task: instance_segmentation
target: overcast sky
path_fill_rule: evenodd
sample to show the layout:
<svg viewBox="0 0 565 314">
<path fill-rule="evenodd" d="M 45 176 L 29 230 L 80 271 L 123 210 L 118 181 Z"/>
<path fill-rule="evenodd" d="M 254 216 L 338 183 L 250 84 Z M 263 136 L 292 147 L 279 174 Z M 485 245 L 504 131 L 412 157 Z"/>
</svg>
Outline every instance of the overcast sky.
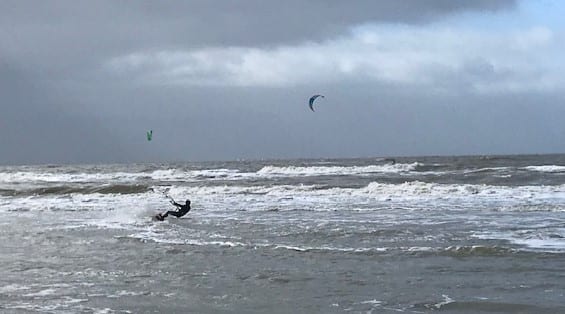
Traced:
<svg viewBox="0 0 565 314">
<path fill-rule="evenodd" d="M 565 153 L 565 42 L 564 1 L 462 0 L 357 0 L 289 0 L 95 1 L 0 1 L 0 164 L 223 160 L 273 158 L 344 157 L 538 153 Z M 327 96 L 317 101 L 315 113 L 308 110 L 308 98 L 315 93 Z M 152 128 L 153 140 L 148 143 L 144 133 Z"/>
</svg>

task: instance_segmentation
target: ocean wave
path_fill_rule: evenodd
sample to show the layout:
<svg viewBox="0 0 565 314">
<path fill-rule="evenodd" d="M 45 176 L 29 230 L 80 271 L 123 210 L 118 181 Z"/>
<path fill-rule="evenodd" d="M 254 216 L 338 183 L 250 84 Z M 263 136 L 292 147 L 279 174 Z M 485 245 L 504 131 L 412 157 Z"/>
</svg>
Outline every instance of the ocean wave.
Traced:
<svg viewBox="0 0 565 314">
<path fill-rule="evenodd" d="M 316 184 L 308 185 L 259 185 L 255 186 L 233 185 L 178 185 L 156 186 L 144 184 L 78 184 L 58 185 L 42 187 L 10 187 L 0 189 L 0 196 L 12 197 L 27 196 L 40 196 L 78 194 L 135 194 L 150 193 L 161 195 L 166 192 L 172 196 L 182 197 L 186 195 L 203 196 L 226 195 L 239 195 L 276 197 L 290 200 L 300 197 L 336 197 L 340 196 L 359 197 L 375 197 L 383 200 L 404 199 L 449 199 L 465 197 L 471 197 L 475 199 L 532 199 L 565 200 L 565 185 L 537 186 L 504 186 L 465 184 L 451 184 L 433 183 L 418 181 L 409 181 L 397 184 L 377 182 L 375 181 L 359 188 L 337 187 Z"/>
<path fill-rule="evenodd" d="M 96 166 L 54 167 L 45 166 L 39 167 L 8 167 L 0 168 L 0 183 L 2 188 L 11 184 L 31 184 L 40 185 L 62 183 L 60 184 L 79 183 L 101 183 L 126 184 L 136 182 L 154 181 L 163 182 L 190 182 L 224 180 L 231 181 L 288 177 L 337 176 L 368 176 L 378 174 L 384 174 L 389 176 L 426 175 L 446 176 L 461 174 L 468 174 L 489 176 L 491 172 L 507 176 L 526 171 L 553 174 L 565 173 L 565 166 L 552 164 L 524 166 L 514 166 L 510 165 L 481 167 L 477 168 L 472 164 L 462 169 L 453 169 L 449 163 L 428 163 L 416 162 L 394 163 L 382 163 L 386 159 L 370 160 L 374 164 L 362 165 L 339 165 L 335 163 L 319 162 L 314 161 L 308 164 L 293 165 L 267 164 L 256 170 L 247 170 L 237 169 L 238 165 L 234 163 L 234 168 L 227 167 L 223 164 L 210 168 L 199 168 L 191 165 L 141 167 L 133 165 L 94 167 Z"/>
<path fill-rule="evenodd" d="M 21 294 L 22 292 L 22 290 L 30 290 L 31 288 L 32 287 L 18 284 L 10 284 L 8 285 L 0 286 L 0 294 L 6 294 L 8 295 L 13 293 L 14 294 Z"/>
<path fill-rule="evenodd" d="M 529 239 L 523 239 L 515 238 L 510 240 L 516 244 L 525 246 L 532 249 L 548 251 L 549 252 L 565 252 L 565 238 L 551 238 L 547 238 Z"/>
<path fill-rule="evenodd" d="M 487 301 L 456 301 L 445 295 L 443 295 L 444 301 L 433 301 L 429 303 L 421 303 L 415 304 L 411 307 L 418 313 L 421 311 L 443 311 L 451 313 L 559 313 L 563 311 L 561 307 L 542 306 L 523 303 L 511 303 Z"/>
<path fill-rule="evenodd" d="M 238 169 L 222 168 L 200 169 L 193 169 L 173 168 L 131 172 L 123 171 L 112 171 L 95 172 L 91 170 L 78 170 L 74 169 L 64 171 L 58 168 L 30 169 L 23 168 L 0 171 L 0 183 L 5 186 L 11 184 L 60 184 L 79 183 L 83 184 L 111 182 L 117 184 L 126 184 L 135 182 L 156 181 L 164 183 L 169 182 L 192 182 L 222 180 L 233 181 L 253 179 L 262 179 L 292 177 L 334 176 L 367 176 L 377 174 L 397 175 L 402 176 L 410 174 L 429 175 L 427 174 L 442 175 L 451 173 L 478 174 L 493 172 L 507 172 L 517 169 L 510 167 L 492 167 L 473 169 L 465 169 L 454 171 L 440 170 L 446 167 L 441 164 L 425 164 L 417 162 L 409 163 L 383 164 L 360 166 L 335 166 L 314 164 L 310 166 L 283 166 L 267 165 L 256 171 L 244 172 Z M 522 170 L 549 173 L 560 173 L 565 172 L 565 166 L 550 165 L 530 166 L 518 168 Z"/>
<path fill-rule="evenodd" d="M 122 183 L 142 180 L 169 181 L 187 181 L 195 178 L 220 177 L 239 172 L 237 170 L 223 169 L 197 170 L 167 169 L 160 169 L 149 172 L 140 171 L 134 172 L 125 172 L 121 171 L 113 172 L 80 172 L 72 170 L 64 172 L 56 171 L 18 171 L 0 172 L 0 182 L 5 184 L 16 183 L 80 183 L 117 182 Z"/>
<path fill-rule="evenodd" d="M 16 196 L 18 192 L 18 190 L 14 189 L 0 188 L 0 196 Z"/>
<path fill-rule="evenodd" d="M 565 166 L 551 165 L 543 165 L 541 166 L 529 166 L 522 168 L 529 171 L 545 172 L 550 173 L 556 173 L 565 172 Z"/>
<path fill-rule="evenodd" d="M 488 246 L 474 245 L 472 246 L 450 246 L 444 249 L 441 253 L 443 255 L 447 255 L 453 257 L 491 257 L 506 256 L 516 254 L 518 250 L 506 247 L 496 246 Z"/>
<path fill-rule="evenodd" d="M 513 248 L 498 246 L 483 246 L 479 245 L 467 246 L 431 247 L 426 246 L 408 247 L 399 246 L 367 247 L 343 247 L 327 245 L 311 246 L 300 244 L 264 243 L 258 243 L 227 240 L 187 239 L 169 238 L 164 234 L 144 231 L 140 233 L 131 234 L 125 237 L 119 237 L 125 239 L 136 239 L 145 242 L 151 242 L 195 246 L 211 246 L 215 247 L 272 250 L 282 250 L 300 253 L 329 254 L 339 254 L 370 255 L 368 256 L 387 254 L 394 252 L 404 254 L 409 254 L 442 255 L 461 258 L 470 257 L 492 257 L 509 256 L 517 254 L 522 251 Z"/>
<path fill-rule="evenodd" d="M 443 184 L 414 181 L 397 184 L 374 182 L 359 188 L 340 188 L 315 185 L 304 185 L 256 186 L 251 187 L 233 186 L 179 186 L 171 188 L 169 194 L 175 198 L 189 195 L 203 207 L 213 211 L 239 210 L 252 211 L 315 211 L 319 212 L 334 211 L 354 211 L 359 212 L 388 210 L 397 207 L 418 210 L 463 210 L 471 208 L 475 210 L 504 211 L 513 212 L 517 211 L 530 212 L 565 212 L 565 185 L 557 186 L 506 186 Z"/>
<path fill-rule="evenodd" d="M 523 230 L 512 232 L 495 232 L 477 233 L 472 236 L 479 239 L 498 240 L 503 240 L 519 247 L 520 251 L 528 251 L 552 253 L 565 253 L 565 230 L 560 228 L 551 228 L 549 229 Z"/>
<path fill-rule="evenodd" d="M 265 166 L 256 173 L 261 176 L 315 176 L 338 175 L 355 175 L 377 173 L 397 173 L 415 171 L 421 164 L 416 162 L 415 163 L 405 164 L 390 164 L 380 165 L 358 166 L 311 166 L 307 167 L 291 166 L 284 167 L 272 166 Z"/>
<path fill-rule="evenodd" d="M 533 212 L 537 211 L 550 212 L 565 212 L 565 185 L 555 186 L 505 186 L 429 183 L 418 181 L 397 184 L 373 182 L 358 188 L 348 188 L 330 187 L 323 185 L 271 185 L 249 186 L 231 185 L 211 186 L 189 185 L 172 185 L 164 189 L 160 186 L 143 185 L 116 185 L 56 186 L 44 188 L 22 189 L 5 189 L 0 192 L 0 211 L 97 211 L 104 212 L 115 208 L 130 207 L 134 204 L 148 208 L 161 209 L 168 206 L 169 199 L 164 197 L 165 192 L 175 199 L 191 198 L 195 207 L 204 208 L 208 211 L 216 213 L 235 210 L 252 211 L 354 211 L 358 212 L 387 210 L 393 207 L 421 210 L 464 209 L 468 208 L 507 212 Z"/>
<path fill-rule="evenodd" d="M 557 197 L 565 197 L 565 185 L 559 186 L 520 186 L 516 187 L 484 185 L 460 184 L 450 184 L 430 183 L 418 181 L 411 181 L 398 184 L 376 182 L 372 182 L 362 188 L 344 188 L 321 185 L 292 185 L 252 186 L 227 185 L 215 186 L 174 186 L 170 188 L 170 193 L 184 195 L 188 194 L 195 195 L 214 195 L 218 194 L 231 195 L 235 194 L 258 195 L 277 196 L 281 197 L 286 196 L 290 197 L 307 195 L 332 196 L 394 196 L 413 197 L 426 196 L 437 197 L 478 196 L 493 196 L 500 195 L 512 197 L 531 197 L 535 194 Z"/>
<path fill-rule="evenodd" d="M 146 185 L 136 184 L 131 185 L 121 184 L 111 184 L 107 185 L 81 186 L 70 186 L 66 185 L 45 187 L 28 189 L 0 189 L 0 196 L 13 196 L 17 197 L 24 196 L 39 196 L 56 195 L 79 194 L 137 194 L 152 191 L 152 188 Z"/>
<path fill-rule="evenodd" d="M 418 197 L 455 198 L 473 196 L 474 198 L 505 199 L 532 199 L 536 198 L 543 199 L 561 199 L 565 200 L 565 185 L 555 186 L 517 186 L 515 187 L 509 186 L 477 185 L 469 184 L 449 184 L 429 183 L 418 181 L 413 181 L 400 184 L 389 184 L 376 182 L 372 182 L 367 186 L 353 192 L 355 194 L 382 195 L 389 195 L 390 197 L 411 198 Z"/>
<path fill-rule="evenodd" d="M 317 247 L 309 246 L 299 246 L 279 244 L 272 244 L 270 245 L 263 245 L 266 247 L 272 249 L 282 249 L 292 251 L 300 252 L 321 253 L 342 253 L 365 254 L 371 255 L 376 254 L 380 254 L 388 251 L 390 248 L 382 247 L 360 247 L 356 248 L 352 247 L 343 247 L 321 246 Z"/>
<path fill-rule="evenodd" d="M 94 173 L 52 172 L 42 171 L 44 172 L 34 171 L 18 171 L 14 172 L 6 172 L 0 173 L 0 182 L 5 184 L 10 183 L 55 183 L 59 182 L 70 183 L 82 183 L 108 181 L 133 181 L 139 178 L 148 175 L 143 173 L 112 172 L 110 173 Z"/>
<path fill-rule="evenodd" d="M 266 243 L 257 243 L 236 241 L 224 240 L 204 240 L 168 238 L 164 235 L 153 232 L 143 232 L 129 235 L 125 237 L 117 237 L 120 239 L 128 239 L 126 238 L 136 239 L 145 242 L 149 241 L 151 242 L 173 244 L 179 245 L 202 246 L 211 246 L 229 248 L 245 248 L 249 249 L 284 250 L 306 253 L 341 253 L 364 254 L 381 254 L 388 251 L 390 248 L 380 247 L 362 247 L 354 248 L 356 247 L 309 246 L 298 246 L 286 244 Z"/>
<path fill-rule="evenodd" d="M 485 167 L 487 168 L 469 169 L 465 170 L 461 173 L 466 174 L 476 174 L 480 173 L 497 172 L 508 171 L 514 169 L 511 167 Z"/>
<path fill-rule="evenodd" d="M 229 247 L 233 248 L 236 247 L 250 247 L 249 244 L 236 241 L 218 240 L 207 240 L 185 239 L 174 238 L 174 239 L 169 238 L 165 235 L 156 232 L 152 230 L 147 230 L 140 233 L 131 234 L 127 236 L 123 237 L 116 237 L 119 239 L 134 239 L 139 240 L 143 242 L 150 242 L 172 244 L 180 245 L 201 246 L 206 246 Z"/>
<path fill-rule="evenodd" d="M 394 164 L 359 166 L 289 166 L 285 167 L 273 166 L 266 166 L 255 172 L 242 172 L 237 169 L 222 168 L 204 169 L 195 169 L 191 170 L 170 168 L 150 171 L 126 172 L 121 171 L 113 172 L 83 172 L 72 170 L 64 172 L 58 171 L 48 168 L 44 171 L 32 170 L 0 172 L 0 182 L 7 184 L 23 183 L 27 184 L 34 183 L 79 183 L 116 182 L 122 183 L 144 180 L 151 180 L 165 182 L 211 180 L 234 180 L 277 177 L 345 175 L 365 175 L 375 173 L 403 173 L 417 170 L 423 164 L 417 163 L 408 164 Z"/>
</svg>

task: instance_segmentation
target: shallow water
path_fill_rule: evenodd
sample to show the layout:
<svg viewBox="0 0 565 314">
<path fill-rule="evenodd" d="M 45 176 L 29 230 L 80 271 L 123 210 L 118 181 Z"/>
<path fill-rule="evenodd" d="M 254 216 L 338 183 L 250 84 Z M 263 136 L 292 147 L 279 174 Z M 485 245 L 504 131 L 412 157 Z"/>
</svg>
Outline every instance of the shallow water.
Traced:
<svg viewBox="0 0 565 314">
<path fill-rule="evenodd" d="M 450 313 L 565 313 L 565 156 L 559 155 L 540 156 L 450 157 L 397 158 L 395 164 L 385 159 L 259 161 L 212 163 L 0 167 L 0 210 L 6 218 L 0 221 L 0 310 L 7 313 L 49 312 L 64 313 L 166 313 L 183 312 L 298 313 L 385 313 L 390 312 L 425 313 L 435 311 Z M 185 218 L 154 222 L 150 217 L 160 210 L 171 209 L 166 194 L 180 201 L 190 197 L 194 208 Z"/>
</svg>

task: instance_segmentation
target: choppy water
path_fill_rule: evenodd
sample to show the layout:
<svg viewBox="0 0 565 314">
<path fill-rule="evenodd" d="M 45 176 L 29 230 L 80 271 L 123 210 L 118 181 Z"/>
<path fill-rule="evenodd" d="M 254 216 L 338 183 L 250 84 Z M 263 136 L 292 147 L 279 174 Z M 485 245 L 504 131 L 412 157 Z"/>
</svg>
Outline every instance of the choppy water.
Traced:
<svg viewBox="0 0 565 314">
<path fill-rule="evenodd" d="M 57 313 L 230 313 L 384 313 L 391 312 L 424 313 L 437 311 L 449 313 L 565 313 L 565 155 L 539 156 L 451 157 L 397 158 L 395 163 L 382 159 L 259 161 L 79 166 L 34 166 L 0 167 L 0 298 L 0 313 L 52 312 Z M 190 197 L 194 209 L 184 218 L 153 222 L 151 216 L 161 210 L 170 209 L 165 193 L 180 201 Z"/>
</svg>

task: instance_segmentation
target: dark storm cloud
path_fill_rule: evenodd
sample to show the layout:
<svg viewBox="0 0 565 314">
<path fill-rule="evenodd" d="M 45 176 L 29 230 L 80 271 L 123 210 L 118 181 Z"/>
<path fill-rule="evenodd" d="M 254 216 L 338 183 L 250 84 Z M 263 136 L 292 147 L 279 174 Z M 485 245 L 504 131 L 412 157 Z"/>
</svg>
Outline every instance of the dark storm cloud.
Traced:
<svg viewBox="0 0 565 314">
<path fill-rule="evenodd" d="M 59 77 L 80 76 L 88 75 L 87 70 L 99 65 L 103 59 L 142 50 L 190 49 L 208 46 L 259 46 L 307 40 L 320 40 L 345 31 L 353 25 L 370 22 L 422 23 L 460 12 L 485 10 L 491 11 L 512 8 L 516 2 L 511 0 L 458 1 L 444 0 L 430 0 L 410 1 L 406 0 L 386 1 L 365 0 L 352 3 L 348 1 L 330 0 L 303 1 L 299 0 L 277 1 L 250 0 L 246 1 L 203 0 L 199 1 L 122 2 L 116 1 L 1 1 L 0 6 L 0 53 L 36 70 L 36 75 L 51 79 Z"/>
<path fill-rule="evenodd" d="M 140 1 L 134 2 L 112 1 L 3 1 L 0 5 L 0 22 L 2 26 L 4 40 L 7 35 L 18 44 L 36 44 L 35 49 L 44 50 L 42 44 L 51 43 L 51 46 L 98 50 L 171 46 L 192 47 L 202 45 L 252 45 L 316 39 L 341 32 L 352 25 L 369 22 L 424 23 L 452 14 L 469 11 L 492 11 L 511 8 L 516 5 L 516 0 L 397 0 L 393 1 L 362 0 L 358 1 L 324 0 L 303 1 L 299 0 L 277 1 L 251 0 L 244 1 L 224 0 L 201 0 L 197 1 Z"/>
</svg>

